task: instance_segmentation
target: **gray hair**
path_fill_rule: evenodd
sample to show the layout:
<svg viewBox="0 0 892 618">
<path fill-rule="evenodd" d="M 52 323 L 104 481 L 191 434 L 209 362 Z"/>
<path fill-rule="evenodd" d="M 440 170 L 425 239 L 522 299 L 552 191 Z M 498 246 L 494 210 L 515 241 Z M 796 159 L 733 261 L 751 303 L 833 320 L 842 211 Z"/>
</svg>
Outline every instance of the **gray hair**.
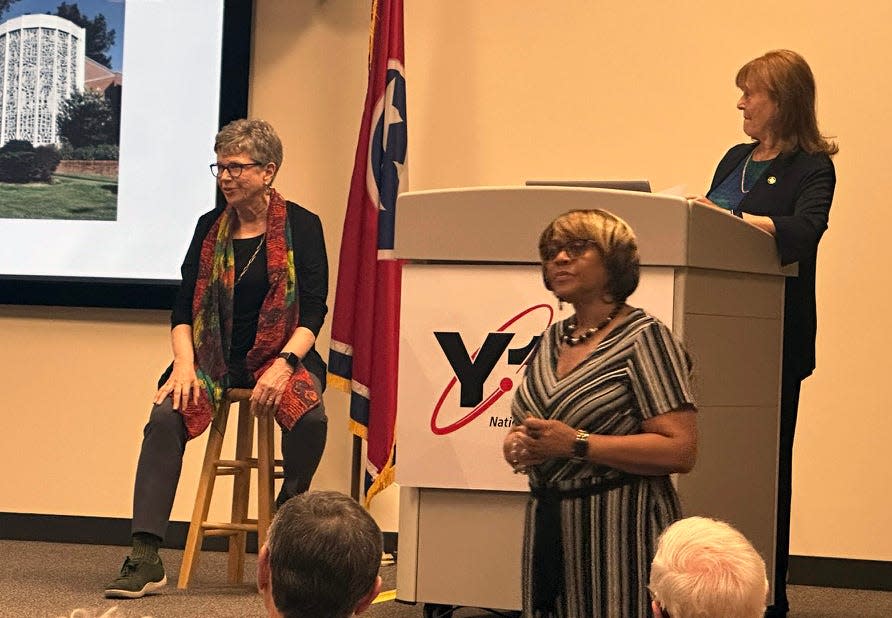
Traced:
<svg viewBox="0 0 892 618">
<path fill-rule="evenodd" d="M 258 119 L 240 119 L 231 122 L 222 128 L 215 137 L 214 151 L 217 155 L 225 155 L 246 154 L 258 163 L 264 165 L 274 163 L 276 168 L 273 178 L 281 167 L 283 159 L 283 151 L 282 142 L 271 124 L 264 120 Z"/>
<path fill-rule="evenodd" d="M 368 512 L 354 500 L 338 492 L 312 491 L 291 498 L 280 507 L 270 528 L 267 542 L 269 554 L 273 600 L 276 607 L 286 618 L 344 618 L 350 616 L 361 598 L 370 592 L 376 581 L 382 553 L 382 533 Z"/>
</svg>

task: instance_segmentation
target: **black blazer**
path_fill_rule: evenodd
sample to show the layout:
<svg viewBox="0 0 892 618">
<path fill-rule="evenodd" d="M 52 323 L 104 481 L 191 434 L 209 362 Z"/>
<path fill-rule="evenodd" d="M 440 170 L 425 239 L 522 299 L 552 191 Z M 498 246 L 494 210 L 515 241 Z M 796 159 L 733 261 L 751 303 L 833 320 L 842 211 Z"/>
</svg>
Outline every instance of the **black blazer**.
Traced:
<svg viewBox="0 0 892 618">
<path fill-rule="evenodd" d="M 782 264 L 798 263 L 799 277 L 787 277 L 785 289 L 784 341 L 784 375 L 801 380 L 811 374 L 815 367 L 815 341 L 817 324 L 815 290 L 815 274 L 818 244 L 828 225 L 829 213 L 836 183 L 835 169 L 830 157 L 825 154 L 809 154 L 799 150 L 783 153 L 775 159 L 740 203 L 739 210 L 750 214 L 771 217 L 776 229 L 775 239 Z M 720 185 L 753 150 L 758 143 L 736 145 L 728 151 L 718 165 L 710 188 L 710 192 Z"/>
</svg>

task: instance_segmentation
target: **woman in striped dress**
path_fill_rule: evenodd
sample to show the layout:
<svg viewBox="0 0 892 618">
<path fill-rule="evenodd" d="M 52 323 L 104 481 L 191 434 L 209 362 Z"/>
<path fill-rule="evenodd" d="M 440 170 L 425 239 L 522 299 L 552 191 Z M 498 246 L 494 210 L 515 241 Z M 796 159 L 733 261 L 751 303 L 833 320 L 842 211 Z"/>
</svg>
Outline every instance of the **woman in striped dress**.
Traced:
<svg viewBox="0 0 892 618">
<path fill-rule="evenodd" d="M 529 473 L 531 495 L 527 510 L 523 552 L 523 608 L 525 617 L 595 618 L 647 618 L 650 607 L 646 586 L 659 533 L 681 515 L 677 497 L 668 474 L 691 471 L 696 458 L 696 414 L 689 383 L 689 364 L 686 353 L 665 325 L 645 312 L 624 304 L 639 282 L 639 258 L 634 233 L 623 220 L 603 210 L 572 211 L 557 218 L 541 234 L 539 246 L 545 284 L 562 301 L 572 303 L 576 314 L 546 330 L 513 402 L 514 427 L 504 441 L 504 457 L 517 471 Z"/>
</svg>

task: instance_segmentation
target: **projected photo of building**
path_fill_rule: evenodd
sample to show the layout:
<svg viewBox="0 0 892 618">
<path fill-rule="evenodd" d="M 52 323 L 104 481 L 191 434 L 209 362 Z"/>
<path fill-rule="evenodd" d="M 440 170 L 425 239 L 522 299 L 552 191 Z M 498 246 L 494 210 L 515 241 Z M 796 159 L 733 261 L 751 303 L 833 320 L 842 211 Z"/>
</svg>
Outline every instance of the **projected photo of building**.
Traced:
<svg viewBox="0 0 892 618">
<path fill-rule="evenodd" d="M 117 211 L 118 146 L 123 75 L 113 68 L 115 60 L 120 67 L 120 47 L 123 22 L 123 3 L 104 0 L 82 0 L 83 12 L 77 2 L 60 2 L 54 14 L 36 12 L 48 6 L 47 0 L 19 0 L 8 7 L 5 21 L 0 22 L 0 218 L 115 220 Z M 111 28 L 103 9 L 120 16 L 117 29 Z"/>
<path fill-rule="evenodd" d="M 85 30 L 65 18 L 50 15 L 26 15 L 0 23 L 0 64 L 2 91 L 0 102 L 0 147 L 12 140 L 27 140 L 34 146 L 58 143 L 59 138 L 56 123 L 61 103 L 84 88 Z"/>
</svg>

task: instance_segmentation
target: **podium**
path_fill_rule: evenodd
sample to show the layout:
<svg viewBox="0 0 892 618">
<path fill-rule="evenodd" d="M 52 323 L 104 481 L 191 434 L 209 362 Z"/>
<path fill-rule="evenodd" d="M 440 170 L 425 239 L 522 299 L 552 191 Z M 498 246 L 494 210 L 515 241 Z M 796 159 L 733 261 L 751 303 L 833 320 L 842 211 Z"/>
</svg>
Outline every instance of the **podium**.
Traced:
<svg viewBox="0 0 892 618">
<path fill-rule="evenodd" d="M 523 374 L 523 362 L 538 333 L 571 313 L 543 288 L 538 253 L 538 234 L 557 216 L 573 209 L 605 209 L 627 220 L 637 235 L 641 261 L 641 284 L 628 302 L 660 318 L 685 345 L 694 362 L 693 389 L 698 409 L 699 455 L 694 471 L 674 478 L 685 516 L 703 515 L 726 520 L 744 533 L 767 562 L 769 582 L 773 582 L 784 278 L 796 270 L 780 266 L 773 237 L 742 220 L 678 197 L 602 189 L 547 187 L 486 187 L 404 193 L 398 199 L 395 252 L 405 262 L 402 286 L 397 434 L 400 495 L 397 600 L 436 605 L 520 609 L 520 561 L 527 490 L 526 476 L 514 475 L 501 456 L 501 444 L 510 424 L 510 402 Z"/>
</svg>

